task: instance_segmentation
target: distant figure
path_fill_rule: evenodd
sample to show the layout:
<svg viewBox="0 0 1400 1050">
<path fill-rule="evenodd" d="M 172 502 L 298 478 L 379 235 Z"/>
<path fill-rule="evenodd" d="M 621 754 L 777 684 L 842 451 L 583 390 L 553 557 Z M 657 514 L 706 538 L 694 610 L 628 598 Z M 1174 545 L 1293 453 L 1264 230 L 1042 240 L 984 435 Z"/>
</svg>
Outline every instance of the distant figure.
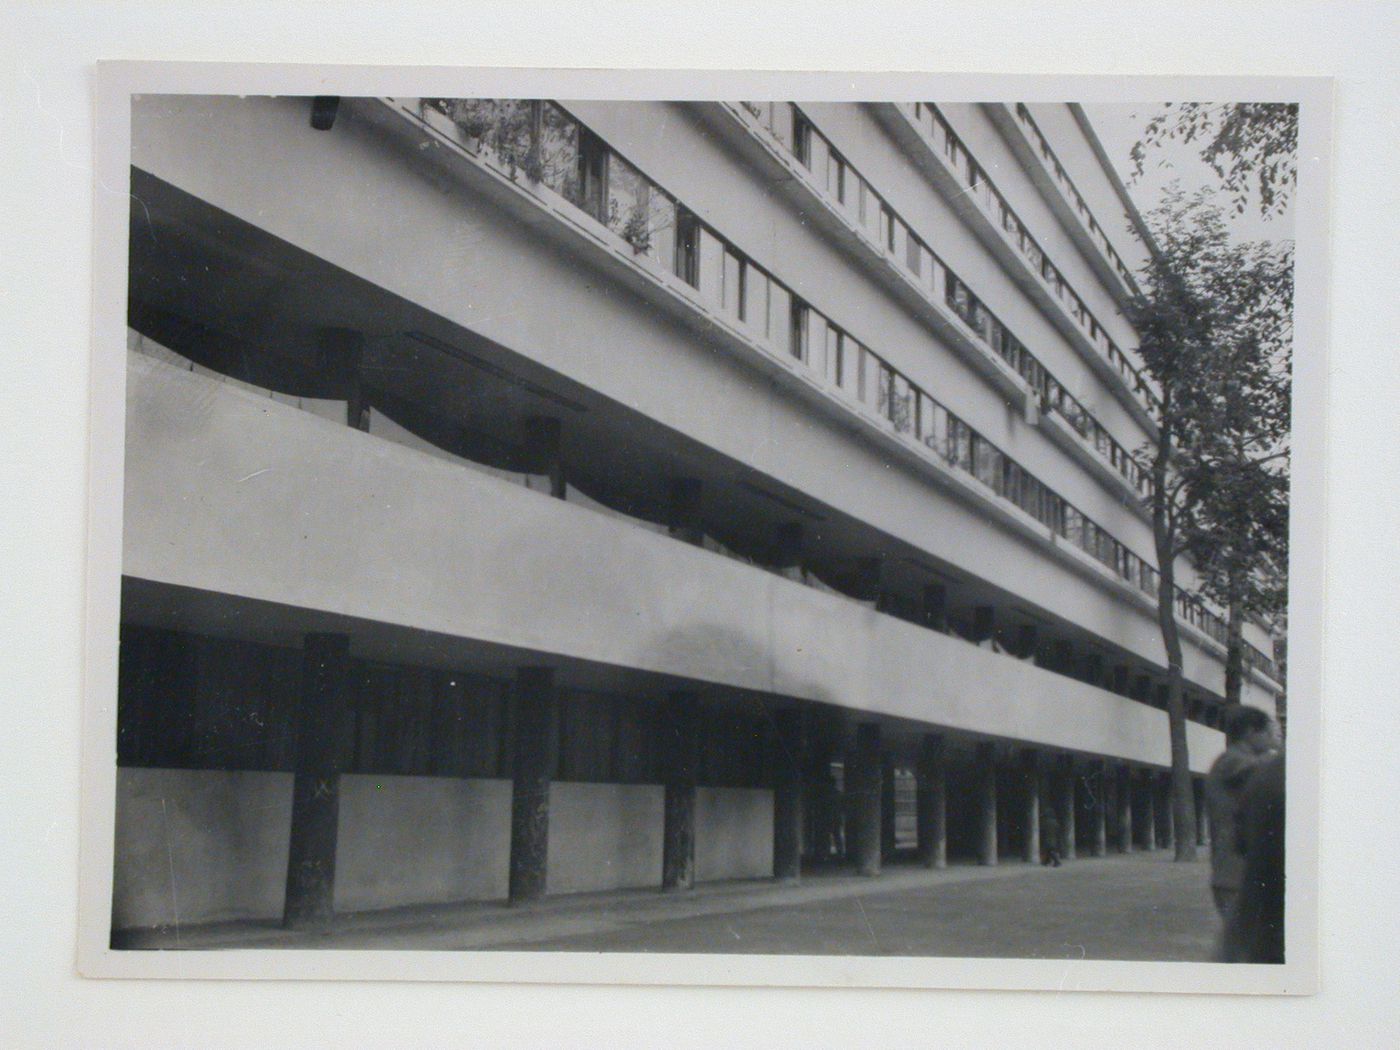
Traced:
<svg viewBox="0 0 1400 1050">
<path fill-rule="evenodd" d="M 1061 867 L 1060 839 L 1061 827 L 1053 806 L 1045 806 L 1041 807 L 1040 828 L 1042 851 L 1042 866 Z"/>
<path fill-rule="evenodd" d="M 1285 758 L 1279 754 L 1264 761 L 1254 771 L 1240 798 L 1235 831 L 1237 847 L 1244 857 L 1244 874 L 1234 909 L 1227 921 L 1221 947 L 1221 959 L 1225 962 L 1280 964 L 1284 963 L 1285 833 Z"/>
<path fill-rule="evenodd" d="M 1273 719 L 1261 709 L 1236 704 L 1225 711 L 1224 726 L 1227 738 L 1227 749 L 1214 763 L 1207 777 L 1205 795 L 1212 833 L 1211 854 L 1212 868 L 1211 887 L 1216 908 L 1222 919 L 1228 923 L 1244 877 L 1245 861 L 1236 844 L 1236 815 L 1241 795 L 1255 769 L 1278 749 L 1278 737 Z"/>
</svg>

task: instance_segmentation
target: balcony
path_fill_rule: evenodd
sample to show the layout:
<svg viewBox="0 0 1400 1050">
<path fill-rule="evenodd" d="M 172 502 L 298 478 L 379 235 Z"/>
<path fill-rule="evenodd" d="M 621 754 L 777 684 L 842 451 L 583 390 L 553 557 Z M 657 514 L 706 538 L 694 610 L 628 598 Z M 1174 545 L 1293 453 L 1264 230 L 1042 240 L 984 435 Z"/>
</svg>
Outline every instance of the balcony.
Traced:
<svg viewBox="0 0 1400 1050">
<path fill-rule="evenodd" d="M 138 622 L 278 643 L 305 631 L 353 628 L 365 656 L 498 671 L 526 658 L 556 665 L 564 682 L 648 690 L 673 678 L 825 702 L 953 729 L 1159 765 L 1169 761 L 1163 711 L 871 610 L 850 601 L 377 438 L 226 384 L 134 355 L 130 378 L 123 570 L 129 581 L 125 615 Z M 1204 771 L 1220 746 L 1217 732 L 1189 725 L 1193 762 Z"/>
<path fill-rule="evenodd" d="M 988 248 L 998 256 L 1014 278 L 1149 435 L 1155 438 L 1156 428 L 1150 409 L 1155 397 L 1149 382 L 1115 345 L 1061 279 L 1047 277 L 1044 253 L 1021 232 L 1019 220 L 1006 208 L 989 181 L 983 178 L 974 183 L 957 166 L 952 155 L 966 155 L 961 144 L 947 136 L 938 120 L 921 120 L 911 103 L 871 103 L 872 109 L 881 123 L 930 178 Z"/>
<path fill-rule="evenodd" d="M 983 108 L 1043 193 L 1067 232 L 1076 242 L 1086 259 L 1125 310 L 1139 291 L 1136 280 L 1058 159 L 1024 104 L 984 103 Z"/>
<path fill-rule="evenodd" d="M 952 306 L 947 269 L 931 251 L 925 248 L 918 273 L 909 265 L 910 251 L 897 252 L 877 236 L 870 223 L 860 221 L 858 212 L 834 195 L 828 184 L 795 156 L 791 148 L 743 103 L 714 102 L 692 104 L 746 159 L 773 172 L 776 186 L 800 212 L 854 255 L 881 283 L 1005 396 L 1028 420 L 1041 424 L 1052 441 L 1075 458 L 1142 518 L 1148 520 L 1138 487 L 1093 444 L 1047 396 L 1036 390 L 992 344 L 987 319 L 968 315 Z M 1089 416 L 1037 362 L 1031 367 L 1084 417 Z M 864 194 L 866 182 L 847 164 L 846 169 Z M 889 209 L 875 196 L 874 208 Z M 1043 422 L 1049 414 L 1058 417 L 1049 424 Z M 890 220 L 903 225 L 896 214 Z"/>
</svg>

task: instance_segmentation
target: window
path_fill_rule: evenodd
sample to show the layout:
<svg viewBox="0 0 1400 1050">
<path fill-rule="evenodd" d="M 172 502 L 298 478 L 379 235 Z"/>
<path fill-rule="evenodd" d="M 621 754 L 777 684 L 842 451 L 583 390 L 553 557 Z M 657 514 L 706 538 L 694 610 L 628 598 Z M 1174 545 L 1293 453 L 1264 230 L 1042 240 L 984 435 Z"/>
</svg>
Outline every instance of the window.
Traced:
<svg viewBox="0 0 1400 1050">
<path fill-rule="evenodd" d="M 792 298 L 786 288 L 776 281 L 769 281 L 769 307 L 768 336 L 778 353 L 792 353 Z"/>
<path fill-rule="evenodd" d="M 796 148 L 794 144 L 794 125 L 795 111 L 791 103 L 774 103 L 770 115 L 770 128 L 776 138 L 795 152 Z"/>
<path fill-rule="evenodd" d="M 608 200 L 605 222 L 611 231 L 635 245 L 646 245 L 650 186 L 647 180 L 629 163 L 619 156 L 611 155 L 608 162 L 606 187 Z"/>
<path fill-rule="evenodd" d="M 578 203 L 579 147 L 579 126 L 553 103 L 544 103 L 542 107 L 539 152 L 541 168 L 541 181 L 552 190 L 574 203 Z"/>
<path fill-rule="evenodd" d="M 880 207 L 879 218 L 879 239 L 881 244 L 886 250 L 893 251 L 895 235 L 894 230 L 895 219 L 890 208 L 882 203 Z"/>
<path fill-rule="evenodd" d="M 674 200 L 653 186 L 649 195 L 648 206 L 649 226 L 647 231 L 648 243 L 645 253 L 654 260 L 664 261 L 666 265 L 674 265 L 676 250 L 677 207 Z"/>
<path fill-rule="evenodd" d="M 908 267 L 916 276 L 921 274 L 922 268 L 921 245 L 917 238 L 910 233 L 907 237 L 906 263 Z"/>
<path fill-rule="evenodd" d="M 947 439 L 946 456 L 951 463 L 966 471 L 972 472 L 972 433 L 967 424 L 951 414 L 947 412 Z"/>
<path fill-rule="evenodd" d="M 769 279 L 758 267 L 746 262 L 743 268 L 745 285 L 744 294 L 744 319 L 760 337 L 768 336 L 768 309 Z"/>
<path fill-rule="evenodd" d="M 827 374 L 826 361 L 828 326 L 827 318 L 819 312 L 808 307 L 805 313 L 806 322 L 805 343 L 806 351 L 803 358 L 814 371 L 823 376 Z"/>
<path fill-rule="evenodd" d="M 832 151 L 829 162 L 827 189 L 843 205 L 846 201 L 848 168 L 842 158 Z"/>
<path fill-rule="evenodd" d="M 711 230 L 702 225 L 700 229 L 699 280 L 698 286 L 703 299 L 714 306 L 723 308 L 724 267 L 725 245 Z"/>
<path fill-rule="evenodd" d="M 911 387 L 907 378 L 898 373 L 893 373 L 891 392 L 890 419 L 898 433 L 908 434 L 913 432 L 915 411 Z"/>
<path fill-rule="evenodd" d="M 791 301 L 789 324 L 789 334 L 788 349 L 792 356 L 801 360 L 806 361 L 808 357 L 808 318 L 809 308 L 802 302 L 794 297 Z"/>
<path fill-rule="evenodd" d="M 865 352 L 855 340 L 843 333 L 841 339 L 841 375 L 840 386 L 850 395 L 859 397 L 861 357 Z"/>
<path fill-rule="evenodd" d="M 827 380 L 834 385 L 843 386 L 844 375 L 843 360 L 846 340 L 841 331 L 833 326 L 828 326 L 826 333 L 826 370 L 825 375 Z"/>
<path fill-rule="evenodd" d="M 723 259 L 723 308 L 730 317 L 740 321 L 745 320 L 745 284 L 744 280 L 745 260 L 732 250 L 725 248 Z"/>
<path fill-rule="evenodd" d="M 863 346 L 860 355 L 860 371 L 858 396 L 862 404 L 880 411 L 878 394 L 882 364 L 878 356 Z"/>
<path fill-rule="evenodd" d="M 693 287 L 699 287 L 699 259 L 700 225 L 696 216 L 683 206 L 677 205 L 675 248 L 675 272 L 678 277 Z"/>
<path fill-rule="evenodd" d="M 580 196 L 579 206 L 595 218 L 606 223 L 608 218 L 607 203 L 608 164 L 609 154 L 606 146 L 595 134 L 580 128 L 578 161 Z"/>
<path fill-rule="evenodd" d="M 805 117 L 794 109 L 792 113 L 792 147 L 795 157 L 805 166 L 812 169 L 812 158 L 811 143 L 813 136 L 812 127 Z"/>
</svg>

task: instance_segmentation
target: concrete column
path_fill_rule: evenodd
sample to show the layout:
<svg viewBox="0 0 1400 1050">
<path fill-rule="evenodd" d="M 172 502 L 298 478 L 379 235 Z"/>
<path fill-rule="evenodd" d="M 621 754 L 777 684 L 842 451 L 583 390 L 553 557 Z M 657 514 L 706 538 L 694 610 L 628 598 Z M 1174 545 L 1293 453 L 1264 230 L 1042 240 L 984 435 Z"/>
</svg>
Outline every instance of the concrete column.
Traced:
<svg viewBox="0 0 1400 1050">
<path fill-rule="evenodd" d="M 978 863 L 985 866 L 997 865 L 997 762 L 995 745 L 990 743 L 977 744 L 975 762 L 975 774 L 977 781 L 978 823 Z"/>
<path fill-rule="evenodd" d="M 1060 674 L 1073 674 L 1076 663 L 1072 643 L 1062 640 L 1054 642 L 1054 669 Z"/>
<path fill-rule="evenodd" d="M 854 826 L 847 829 L 849 834 L 853 836 L 854 856 L 858 873 L 867 876 L 879 876 L 881 868 L 881 802 L 882 798 L 881 737 L 880 725 L 873 723 L 862 723 L 857 726 L 854 760 L 848 789 L 852 794 L 851 814 Z"/>
<path fill-rule="evenodd" d="M 947 590 L 945 585 L 938 583 L 929 583 L 923 588 L 922 597 L 923 619 L 925 626 L 942 633 L 947 633 Z"/>
<path fill-rule="evenodd" d="M 1095 857 L 1104 857 L 1107 853 L 1107 803 L 1108 781 L 1105 761 L 1101 759 L 1096 762 L 1091 776 L 1092 794 L 1092 832 L 1091 855 Z"/>
<path fill-rule="evenodd" d="M 317 335 L 318 366 L 322 374 L 333 376 L 347 407 L 347 425 L 354 430 L 367 431 L 369 427 L 369 411 L 362 380 L 364 337 L 360 331 L 341 327 L 321 328 Z"/>
<path fill-rule="evenodd" d="M 1083 678 L 1086 683 L 1095 686 L 1101 686 L 1103 677 L 1103 662 L 1101 656 L 1092 653 L 1083 660 Z"/>
<path fill-rule="evenodd" d="M 1156 809 L 1158 821 L 1158 841 L 1162 849 L 1174 848 L 1174 815 L 1171 800 L 1171 787 L 1170 772 L 1158 775 L 1157 782 L 1157 790 Z"/>
<path fill-rule="evenodd" d="M 525 448 L 531 471 L 549 476 L 550 495 L 560 499 L 565 498 L 566 492 L 565 478 L 562 459 L 562 423 L 557 417 L 535 416 L 525 420 Z"/>
<path fill-rule="evenodd" d="M 774 715 L 777 741 L 776 780 L 774 791 L 774 878 L 795 883 L 799 878 L 801 867 L 804 787 L 803 770 L 806 759 L 802 727 L 802 712 L 797 709 L 778 710 Z"/>
<path fill-rule="evenodd" d="M 1141 817 L 1137 822 L 1142 829 L 1141 844 L 1143 849 L 1150 852 L 1158 849 L 1157 832 L 1156 800 L 1153 788 L 1153 773 L 1145 771 L 1140 780 L 1139 793 Z"/>
<path fill-rule="evenodd" d="M 1111 674 L 1111 691 L 1127 697 L 1130 691 L 1130 685 L 1129 681 L 1130 671 L 1129 666 L 1120 664 L 1113 667 Z"/>
<path fill-rule="evenodd" d="M 877 609 L 882 609 L 884 602 L 883 585 L 884 563 L 881 557 L 865 557 L 858 560 L 855 585 L 856 591 L 854 596 L 857 600 L 874 602 Z"/>
<path fill-rule="evenodd" d="M 1134 818 L 1132 774 L 1129 766 L 1121 765 L 1117 768 L 1116 783 L 1116 848 L 1119 853 L 1126 854 L 1133 852 L 1134 842 Z"/>
<path fill-rule="evenodd" d="M 790 578 L 800 578 L 804 546 L 804 530 L 801 522 L 781 522 L 775 528 L 771 558 L 774 567 Z"/>
<path fill-rule="evenodd" d="M 991 606 L 979 606 L 974 609 L 973 640 L 980 643 L 992 638 L 995 633 L 995 609 Z"/>
<path fill-rule="evenodd" d="M 1208 845 L 1207 822 L 1207 810 L 1205 805 L 1204 786 L 1204 780 L 1199 777 L 1193 777 L 1192 782 L 1193 798 L 1196 826 L 1196 844 L 1201 847 Z"/>
<path fill-rule="evenodd" d="M 663 739 L 664 792 L 662 889 L 668 891 L 692 889 L 694 885 L 695 809 L 698 751 L 698 699 L 694 693 L 674 692 L 668 697 L 665 708 Z"/>
<path fill-rule="evenodd" d="M 289 928 L 323 928 L 332 922 L 338 827 L 338 802 L 340 771 L 339 728 L 348 709 L 349 637 L 342 634 L 308 634 L 304 638 L 300 695 L 297 709 L 292 810 L 284 903 L 283 926 Z"/>
<path fill-rule="evenodd" d="M 896 827 L 896 765 L 893 755 L 887 753 L 882 757 L 881 770 L 881 854 L 883 862 L 892 860 L 895 854 L 897 842 Z"/>
<path fill-rule="evenodd" d="M 1041 858 L 1040 827 L 1040 773 L 1038 752 L 1027 747 L 1022 753 L 1022 821 L 1023 827 L 1022 856 L 1025 863 L 1038 864 Z"/>
<path fill-rule="evenodd" d="M 1060 760 L 1058 774 L 1056 778 L 1056 798 L 1055 803 L 1060 826 L 1060 852 L 1063 860 L 1074 860 L 1076 855 L 1076 829 L 1075 784 L 1073 757 L 1065 754 Z"/>
<path fill-rule="evenodd" d="M 919 858 L 925 868 L 945 869 L 947 862 L 946 767 L 945 745 L 941 735 L 929 733 L 922 738 L 917 771 L 917 827 Z"/>
<path fill-rule="evenodd" d="M 509 869 L 509 899 L 513 904 L 543 897 L 546 888 L 547 870 L 550 787 L 557 760 L 558 706 L 553 669 L 544 667 L 522 667 L 517 670 L 513 703 L 513 772 Z"/>
<path fill-rule="evenodd" d="M 667 524 L 670 535 L 687 543 L 698 546 L 703 543 L 702 503 L 703 487 L 700 479 L 688 477 L 671 478 L 668 491 Z"/>
</svg>

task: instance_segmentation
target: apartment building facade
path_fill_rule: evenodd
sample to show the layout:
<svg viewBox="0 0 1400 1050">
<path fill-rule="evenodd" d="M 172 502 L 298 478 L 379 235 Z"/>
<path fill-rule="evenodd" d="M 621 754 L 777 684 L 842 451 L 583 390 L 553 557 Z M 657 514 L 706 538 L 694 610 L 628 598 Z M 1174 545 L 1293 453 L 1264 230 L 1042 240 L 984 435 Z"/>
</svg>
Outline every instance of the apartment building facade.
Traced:
<svg viewBox="0 0 1400 1050">
<path fill-rule="evenodd" d="M 144 96 L 133 103 L 126 459 L 113 930 L 234 918 L 324 924 L 338 911 L 767 877 L 794 879 L 817 866 L 1036 860 L 1040 808 L 1055 807 L 1066 853 L 1159 847 L 1171 839 L 1164 670 L 1142 448 L 1152 439 L 1152 382 L 1138 371 L 1126 308 L 1145 249 L 1132 207 L 1081 110 L 1064 105 Z M 1201 776 L 1219 751 L 1225 629 L 1218 613 L 1180 593 L 1192 771 Z M 1245 700 L 1270 709 L 1280 688 L 1265 631 L 1251 626 Z"/>
</svg>

